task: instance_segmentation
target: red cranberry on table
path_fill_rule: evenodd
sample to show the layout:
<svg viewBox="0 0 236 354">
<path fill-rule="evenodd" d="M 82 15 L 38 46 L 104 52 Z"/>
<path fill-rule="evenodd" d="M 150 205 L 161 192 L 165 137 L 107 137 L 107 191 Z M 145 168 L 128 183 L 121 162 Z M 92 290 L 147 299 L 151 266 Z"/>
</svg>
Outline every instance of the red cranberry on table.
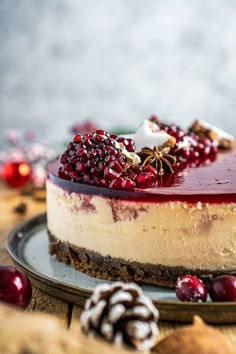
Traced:
<svg viewBox="0 0 236 354">
<path fill-rule="evenodd" d="M 0 266 L 0 301 L 7 302 L 19 307 L 26 308 L 30 302 L 32 294 L 32 289 L 30 281 L 26 275 L 12 266 Z"/>
<path fill-rule="evenodd" d="M 178 278 L 177 280 L 175 288 L 177 298 L 181 301 L 192 302 L 205 302 L 207 297 L 207 291 L 202 281 L 194 276 L 188 275 Z"/>
<path fill-rule="evenodd" d="M 236 277 L 234 276 L 226 275 L 222 275 L 212 280 L 211 284 L 209 288 L 209 294 L 213 302 L 214 301 L 222 302 L 227 301 L 231 301 L 235 302 L 236 300 Z"/>
</svg>

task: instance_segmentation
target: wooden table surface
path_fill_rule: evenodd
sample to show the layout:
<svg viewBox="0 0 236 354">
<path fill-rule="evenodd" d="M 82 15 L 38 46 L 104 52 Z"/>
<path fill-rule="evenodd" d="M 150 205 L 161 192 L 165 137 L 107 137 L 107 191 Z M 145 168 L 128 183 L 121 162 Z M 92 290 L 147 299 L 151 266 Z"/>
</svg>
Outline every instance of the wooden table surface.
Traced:
<svg viewBox="0 0 236 354">
<path fill-rule="evenodd" d="M 5 245 L 6 239 L 9 232 L 16 225 L 20 222 L 33 216 L 46 210 L 45 202 L 36 200 L 29 196 L 22 196 L 18 190 L 10 189 L 0 184 L 0 265 L 10 265 L 12 262 L 6 250 Z M 78 325 L 79 319 L 82 309 L 82 307 L 72 304 L 51 296 L 41 291 L 40 289 L 34 288 L 31 302 L 26 311 L 38 313 L 50 314 L 57 317 L 65 328 L 70 329 Z M 101 341 L 97 339 L 89 339 L 79 332 L 81 351 L 77 354 L 94 353 L 111 353 L 111 348 L 114 354 L 130 353 L 132 351 L 114 346 L 113 347 L 104 341 Z M 214 326 L 224 333 L 231 347 L 234 354 L 236 354 L 236 324 L 230 325 L 222 325 Z M 182 324 L 160 321 L 159 323 L 160 339 L 170 333 Z M 23 215 L 14 212 L 14 208 L 21 202 L 27 203 L 27 212 Z"/>
</svg>

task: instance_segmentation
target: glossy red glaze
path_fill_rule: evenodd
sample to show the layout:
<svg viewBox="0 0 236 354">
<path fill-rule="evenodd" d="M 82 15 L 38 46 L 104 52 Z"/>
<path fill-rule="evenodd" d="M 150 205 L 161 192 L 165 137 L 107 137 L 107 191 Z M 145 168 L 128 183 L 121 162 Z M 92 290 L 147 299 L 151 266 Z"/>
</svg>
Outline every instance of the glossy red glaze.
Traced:
<svg viewBox="0 0 236 354">
<path fill-rule="evenodd" d="M 188 167 L 173 174 L 166 173 L 160 178 L 158 187 L 143 189 L 135 189 L 131 191 L 115 190 L 107 188 L 92 186 L 79 183 L 75 183 L 58 177 L 58 169 L 60 165 L 59 160 L 51 162 L 48 166 L 48 178 L 55 184 L 70 192 L 74 192 L 112 197 L 123 199 L 153 202 L 180 201 L 184 201 L 190 203 L 202 202 L 203 203 L 236 203 L 236 150 L 218 154 L 215 161 L 211 162 L 206 162 L 202 166 L 194 167 Z"/>
</svg>

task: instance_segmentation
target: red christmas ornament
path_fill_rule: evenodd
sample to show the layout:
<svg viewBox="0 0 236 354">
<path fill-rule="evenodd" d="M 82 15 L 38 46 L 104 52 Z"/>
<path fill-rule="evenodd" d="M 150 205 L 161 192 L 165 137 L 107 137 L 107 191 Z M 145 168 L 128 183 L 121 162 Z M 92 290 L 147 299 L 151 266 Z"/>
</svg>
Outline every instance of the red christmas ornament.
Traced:
<svg viewBox="0 0 236 354">
<path fill-rule="evenodd" d="M 22 161 L 20 162 L 6 162 L 2 167 L 1 175 L 3 180 L 10 186 L 15 188 L 19 188 L 24 186 L 29 180 L 31 172 L 31 169 L 28 163 Z"/>
</svg>

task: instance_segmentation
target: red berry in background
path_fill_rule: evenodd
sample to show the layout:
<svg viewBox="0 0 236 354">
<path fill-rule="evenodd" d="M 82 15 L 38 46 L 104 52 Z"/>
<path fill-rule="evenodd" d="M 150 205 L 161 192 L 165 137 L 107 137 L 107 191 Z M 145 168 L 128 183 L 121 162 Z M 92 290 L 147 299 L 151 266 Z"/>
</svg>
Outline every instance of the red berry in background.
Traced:
<svg viewBox="0 0 236 354">
<path fill-rule="evenodd" d="M 7 162 L 2 166 L 1 175 L 2 179 L 10 186 L 15 188 L 19 188 L 24 186 L 29 180 L 31 172 L 31 169 L 28 163 L 22 161 L 20 162 Z"/>
<path fill-rule="evenodd" d="M 213 302 L 214 301 L 222 302 L 227 301 L 231 301 L 235 302 L 236 300 L 236 277 L 234 276 L 226 275 L 222 275 L 212 280 L 211 284 L 209 288 L 209 294 Z"/>
<path fill-rule="evenodd" d="M 26 308 L 30 302 L 32 294 L 32 289 L 30 281 L 26 275 L 12 266 L 0 266 L 0 301 L 7 302 L 19 307 Z"/>
<path fill-rule="evenodd" d="M 192 302 L 205 302 L 207 297 L 207 291 L 204 285 L 201 280 L 194 276 L 188 275 L 178 278 L 177 280 L 175 288 L 177 298 L 181 301 Z"/>
</svg>

